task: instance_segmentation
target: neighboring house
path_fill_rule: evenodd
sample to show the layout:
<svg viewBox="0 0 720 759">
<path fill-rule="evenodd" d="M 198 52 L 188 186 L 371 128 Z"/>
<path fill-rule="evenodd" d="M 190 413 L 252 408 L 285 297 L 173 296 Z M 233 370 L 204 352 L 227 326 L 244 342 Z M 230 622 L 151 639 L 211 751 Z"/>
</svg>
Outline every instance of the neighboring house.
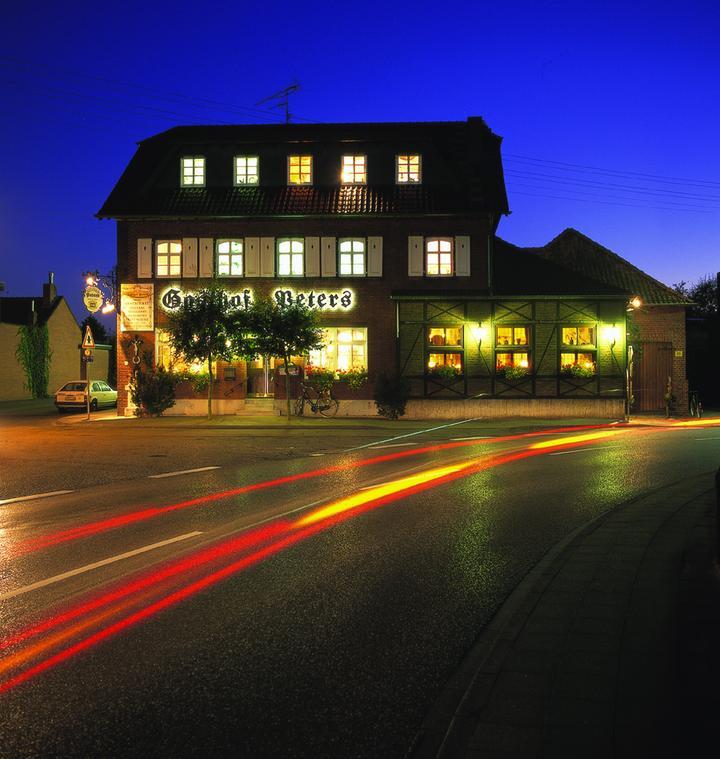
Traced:
<svg viewBox="0 0 720 759">
<path fill-rule="evenodd" d="M 126 409 L 133 361 L 148 353 L 155 364 L 186 369 L 169 348 L 165 327 L 167 314 L 198 289 L 216 280 L 229 291 L 231 305 L 240 309 L 262 295 L 282 303 L 297 300 L 319 310 L 327 347 L 310 355 L 309 362 L 332 370 L 367 369 L 371 381 L 359 391 L 336 383 L 342 414 L 374 414 L 373 381 L 380 373 L 405 375 L 411 382 L 410 416 L 461 416 L 548 415 L 620 417 L 624 412 L 626 361 L 626 289 L 567 269 L 496 241 L 495 232 L 508 207 L 498 138 L 478 116 L 463 122 L 178 127 L 144 140 L 97 216 L 117 220 L 119 297 L 117 362 L 120 414 Z M 272 356 L 260 361 L 217 366 L 217 413 L 241 412 L 248 397 L 282 394 Z M 174 413 L 203 413 L 204 401 L 183 382 Z"/>
<path fill-rule="evenodd" d="M 671 378 L 672 392 L 675 397 L 675 408 L 682 413 L 688 410 L 688 378 L 686 356 L 686 312 L 689 302 L 676 291 L 645 273 L 617 254 L 574 229 L 568 228 L 541 248 L 528 249 L 550 262 L 624 291 L 630 297 L 640 297 L 641 306 L 630 311 L 629 330 L 634 349 L 634 411 L 656 411 L 665 409 L 665 396 L 668 378 Z"/>
<path fill-rule="evenodd" d="M 48 392 L 51 396 L 62 384 L 81 376 L 79 344 L 81 337 L 80 327 L 65 299 L 57 294 L 52 271 L 43 287 L 42 297 L 0 297 L 0 362 L 4 370 L 0 375 L 0 400 L 18 400 L 32 398 L 25 386 L 27 377 L 16 356 L 19 337 L 18 333 L 21 326 L 47 325 L 50 351 L 50 366 Z M 98 351 L 90 373 L 91 378 L 107 378 L 108 350 Z"/>
</svg>

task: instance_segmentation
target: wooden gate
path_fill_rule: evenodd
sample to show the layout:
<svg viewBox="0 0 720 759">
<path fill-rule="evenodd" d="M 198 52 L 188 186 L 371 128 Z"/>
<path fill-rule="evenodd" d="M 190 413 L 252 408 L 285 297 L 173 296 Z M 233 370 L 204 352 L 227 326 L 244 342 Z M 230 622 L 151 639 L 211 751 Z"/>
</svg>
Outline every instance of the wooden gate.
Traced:
<svg viewBox="0 0 720 759">
<path fill-rule="evenodd" d="M 635 354 L 634 383 L 635 409 L 639 411 L 656 411 L 665 409 L 665 391 L 668 377 L 672 376 L 672 342 L 645 342 L 641 344 L 640 357 Z"/>
</svg>

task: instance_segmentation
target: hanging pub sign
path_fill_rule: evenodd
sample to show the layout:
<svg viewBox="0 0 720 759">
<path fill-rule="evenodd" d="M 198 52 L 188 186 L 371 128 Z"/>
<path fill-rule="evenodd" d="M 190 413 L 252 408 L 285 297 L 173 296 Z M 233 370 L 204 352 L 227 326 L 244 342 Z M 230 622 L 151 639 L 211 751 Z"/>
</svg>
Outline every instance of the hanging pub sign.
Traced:
<svg viewBox="0 0 720 759">
<path fill-rule="evenodd" d="M 291 288 L 278 288 L 272 292 L 270 297 L 280 307 L 296 304 L 320 311 L 349 311 L 355 306 L 355 293 L 349 289 L 334 291 L 298 291 Z M 172 312 L 176 310 L 184 303 L 188 302 L 197 295 L 193 292 L 187 292 L 171 286 L 160 295 L 160 304 L 165 311 Z M 253 290 L 245 289 L 239 292 L 232 292 L 228 294 L 228 306 L 232 309 L 248 309 L 253 303 Z"/>
<path fill-rule="evenodd" d="M 89 285 L 84 289 L 83 299 L 84 305 L 90 313 L 95 313 L 100 309 L 103 303 L 103 293 L 96 285 Z"/>
<path fill-rule="evenodd" d="M 154 327 L 153 300 L 155 287 L 151 284 L 121 284 L 121 291 L 120 328 L 121 332 L 133 332 L 152 331 Z"/>
</svg>

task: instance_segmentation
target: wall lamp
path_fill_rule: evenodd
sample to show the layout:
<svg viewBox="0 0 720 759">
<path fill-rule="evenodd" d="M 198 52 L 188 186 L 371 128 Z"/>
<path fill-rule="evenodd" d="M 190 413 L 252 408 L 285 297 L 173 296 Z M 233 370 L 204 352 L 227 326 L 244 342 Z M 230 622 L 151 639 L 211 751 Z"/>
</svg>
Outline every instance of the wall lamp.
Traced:
<svg viewBox="0 0 720 759">
<path fill-rule="evenodd" d="M 606 341 L 610 344 L 611 349 L 614 348 L 619 338 L 620 334 L 619 328 L 614 324 L 611 326 L 605 327 L 605 337 Z"/>
<path fill-rule="evenodd" d="M 488 328 L 481 323 L 478 323 L 471 326 L 470 330 L 473 337 L 477 343 L 479 349 L 481 347 L 483 340 L 487 339 L 488 333 Z"/>
<path fill-rule="evenodd" d="M 633 296 L 629 301 L 626 309 L 628 312 L 642 308 L 643 303 L 642 299 L 638 296 Z"/>
</svg>

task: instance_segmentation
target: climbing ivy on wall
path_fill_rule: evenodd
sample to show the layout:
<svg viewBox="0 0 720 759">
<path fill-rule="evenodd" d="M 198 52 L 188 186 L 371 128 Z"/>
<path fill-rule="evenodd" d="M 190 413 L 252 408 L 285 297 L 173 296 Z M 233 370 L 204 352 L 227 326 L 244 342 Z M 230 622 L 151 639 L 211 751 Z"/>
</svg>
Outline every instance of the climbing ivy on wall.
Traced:
<svg viewBox="0 0 720 759">
<path fill-rule="evenodd" d="M 26 379 L 24 386 L 31 394 L 33 398 L 43 398 L 48 397 L 48 389 L 51 353 L 49 345 L 48 325 L 34 326 L 21 326 L 18 331 L 19 342 L 16 351 L 16 357 L 25 373 Z"/>
</svg>

